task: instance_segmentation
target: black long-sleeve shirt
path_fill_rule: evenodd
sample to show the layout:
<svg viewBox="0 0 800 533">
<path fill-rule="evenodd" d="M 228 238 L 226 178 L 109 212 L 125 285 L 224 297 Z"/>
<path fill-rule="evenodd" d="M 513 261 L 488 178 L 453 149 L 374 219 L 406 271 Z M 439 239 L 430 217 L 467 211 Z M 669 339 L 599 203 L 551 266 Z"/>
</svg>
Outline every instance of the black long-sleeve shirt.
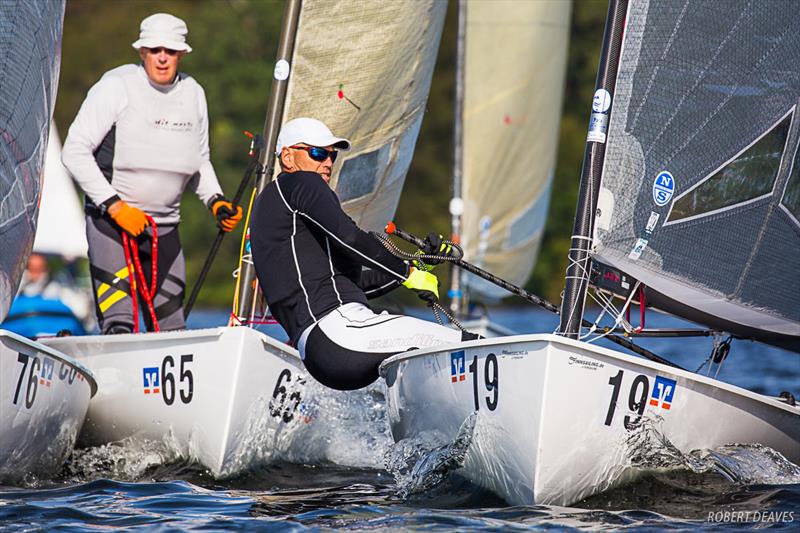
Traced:
<svg viewBox="0 0 800 533">
<path fill-rule="evenodd" d="M 344 304 L 354 302 L 366 304 L 367 299 L 384 293 L 396 287 L 406 279 L 409 264 L 390 253 L 377 239 L 360 229 L 342 209 L 338 198 L 318 173 L 310 172 L 283 173 L 264 189 L 255 202 L 251 219 L 251 245 L 253 260 L 259 283 L 273 315 L 288 333 L 294 345 L 304 330 L 332 310 Z"/>
</svg>

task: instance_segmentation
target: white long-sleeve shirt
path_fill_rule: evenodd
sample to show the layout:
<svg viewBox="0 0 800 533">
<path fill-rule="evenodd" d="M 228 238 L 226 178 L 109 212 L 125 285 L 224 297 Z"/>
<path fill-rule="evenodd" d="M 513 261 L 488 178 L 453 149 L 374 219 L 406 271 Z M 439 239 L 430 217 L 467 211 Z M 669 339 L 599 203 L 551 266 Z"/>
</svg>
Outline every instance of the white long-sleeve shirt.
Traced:
<svg viewBox="0 0 800 533">
<path fill-rule="evenodd" d="M 90 90 L 69 130 L 62 152 L 62 161 L 89 198 L 98 206 L 116 195 L 126 202 L 150 214 L 158 224 L 174 224 L 180 220 L 180 197 L 187 186 L 191 187 L 205 204 L 222 191 L 210 160 L 207 105 L 203 88 L 192 78 L 181 73 L 175 83 L 166 87 L 151 83 L 142 65 L 125 65 L 106 72 Z M 111 148 L 113 155 L 110 178 L 104 176 L 94 154 L 114 127 L 113 146 L 103 146 L 104 150 Z"/>
</svg>

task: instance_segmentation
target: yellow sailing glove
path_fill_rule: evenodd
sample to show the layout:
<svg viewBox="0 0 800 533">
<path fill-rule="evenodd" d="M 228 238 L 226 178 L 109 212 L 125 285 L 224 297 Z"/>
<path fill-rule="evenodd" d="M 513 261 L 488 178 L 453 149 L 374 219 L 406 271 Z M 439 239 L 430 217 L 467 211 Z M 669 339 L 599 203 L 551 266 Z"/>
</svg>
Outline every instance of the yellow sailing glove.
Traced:
<svg viewBox="0 0 800 533">
<path fill-rule="evenodd" d="M 217 219 L 217 224 L 219 228 L 226 232 L 230 232 L 234 230 L 242 218 L 242 209 L 240 205 L 235 207 L 222 196 L 218 196 L 217 199 L 213 200 L 211 206 L 212 215 Z"/>
<path fill-rule="evenodd" d="M 112 204 L 108 209 L 108 213 L 117 225 L 130 234 L 135 237 L 141 234 L 144 230 L 148 223 L 144 212 L 137 208 L 133 207 L 121 200 Z"/>
<path fill-rule="evenodd" d="M 437 277 L 429 272 L 413 267 L 411 267 L 407 278 L 402 284 L 406 287 L 416 292 L 421 299 L 428 301 L 434 296 L 438 299 L 438 281 Z"/>
</svg>

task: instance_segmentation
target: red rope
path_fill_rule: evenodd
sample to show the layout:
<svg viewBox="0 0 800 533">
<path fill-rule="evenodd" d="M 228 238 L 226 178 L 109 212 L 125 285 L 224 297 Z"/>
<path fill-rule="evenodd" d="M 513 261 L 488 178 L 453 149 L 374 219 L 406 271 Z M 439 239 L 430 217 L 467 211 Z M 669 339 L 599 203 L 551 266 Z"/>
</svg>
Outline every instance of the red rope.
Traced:
<svg viewBox="0 0 800 533">
<path fill-rule="evenodd" d="M 136 292 L 137 286 L 147 306 L 152 322 L 154 330 L 159 333 L 160 329 L 153 304 L 153 299 L 156 293 L 157 271 L 158 237 L 157 225 L 151 216 L 145 215 L 152 228 L 151 253 L 151 281 L 149 291 L 147 287 L 147 282 L 141 264 L 138 249 L 138 238 L 129 238 L 127 232 L 122 231 L 123 246 L 130 281 L 134 324 L 133 329 L 134 333 L 139 333 L 139 322 Z"/>
<path fill-rule="evenodd" d="M 646 298 L 644 285 L 640 284 L 639 289 L 639 296 L 640 318 L 640 326 L 636 330 L 637 333 L 641 332 L 645 327 Z"/>
</svg>

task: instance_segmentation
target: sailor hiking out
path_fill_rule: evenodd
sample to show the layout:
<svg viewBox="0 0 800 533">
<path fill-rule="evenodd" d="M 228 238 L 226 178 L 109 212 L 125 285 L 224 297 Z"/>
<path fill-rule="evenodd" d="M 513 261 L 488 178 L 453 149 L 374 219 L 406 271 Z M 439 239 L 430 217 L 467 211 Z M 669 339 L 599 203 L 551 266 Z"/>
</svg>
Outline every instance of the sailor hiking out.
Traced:
<svg viewBox="0 0 800 533">
<path fill-rule="evenodd" d="M 403 285 L 425 296 L 438 295 L 438 281 L 434 275 L 393 255 L 374 237 L 359 228 L 343 210 L 336 194 L 329 186 L 331 170 L 339 150 L 350 150 L 350 141 L 335 136 L 323 122 L 309 118 L 297 118 L 286 123 L 278 136 L 276 150 L 282 172 L 260 194 L 253 207 L 251 233 L 253 259 L 259 282 L 273 315 L 288 333 L 292 344 L 296 345 L 310 374 L 323 384 L 334 389 L 349 390 L 365 387 L 378 378 L 378 365 L 387 357 L 410 349 L 457 343 L 462 340 L 462 332 L 412 317 L 372 312 L 366 301 Z"/>
<path fill-rule="evenodd" d="M 186 41 L 187 27 L 182 19 L 159 12 L 144 19 L 140 27 L 140 38 L 132 44 L 142 60 L 140 65 L 129 64 L 110 70 L 91 88 L 70 129 L 63 148 L 62 161 L 86 194 L 86 228 L 97 318 L 102 333 L 128 333 L 138 329 L 137 301 L 142 309 L 149 307 L 150 313 L 143 313 L 148 329 L 184 329 L 183 297 L 185 288 L 185 264 L 177 228 L 180 218 L 180 201 L 185 188 L 191 187 L 213 213 L 222 229 L 232 231 L 241 218 L 241 208 L 235 209 L 224 197 L 210 159 L 207 105 L 204 90 L 194 79 L 177 71 L 181 58 L 192 50 Z M 133 279 L 138 287 L 139 298 L 132 289 Z"/>
</svg>

